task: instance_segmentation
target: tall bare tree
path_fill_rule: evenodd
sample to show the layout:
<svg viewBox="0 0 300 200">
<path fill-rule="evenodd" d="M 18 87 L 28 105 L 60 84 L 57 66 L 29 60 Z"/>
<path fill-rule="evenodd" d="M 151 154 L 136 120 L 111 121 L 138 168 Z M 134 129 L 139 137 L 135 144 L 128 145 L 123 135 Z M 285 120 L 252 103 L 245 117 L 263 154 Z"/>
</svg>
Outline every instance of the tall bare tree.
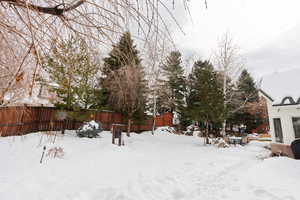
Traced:
<svg viewBox="0 0 300 200">
<path fill-rule="evenodd" d="M 148 102 L 148 106 L 153 115 L 152 134 L 153 135 L 154 135 L 154 131 L 156 127 L 156 115 L 159 113 L 158 104 L 160 93 L 161 92 L 160 81 L 162 76 L 161 69 L 161 65 L 162 67 L 164 60 L 161 58 L 165 58 L 169 52 L 170 52 L 173 47 L 170 44 L 166 39 L 158 40 L 157 35 L 150 38 L 148 39 L 152 41 L 153 42 L 150 42 L 144 50 L 143 60 L 143 64 L 147 67 L 145 67 L 146 71 L 146 76 L 148 81 L 149 89 Z"/>
<path fill-rule="evenodd" d="M 239 76 L 239 75 L 242 70 L 244 65 L 242 64 L 244 63 L 239 49 L 235 43 L 234 43 L 232 38 L 229 33 L 225 33 L 219 43 L 218 48 L 214 55 L 214 59 L 215 65 L 220 72 L 223 87 L 224 105 L 224 111 L 228 110 L 228 105 L 233 101 L 234 97 L 232 92 L 229 91 L 232 89 L 232 81 L 236 81 Z M 222 127 L 222 134 L 225 134 L 226 124 L 226 116 L 225 118 Z"/>
<path fill-rule="evenodd" d="M 224 103 L 225 117 L 222 128 L 222 133 L 225 134 L 227 119 L 231 118 L 237 113 L 247 108 L 250 103 L 255 101 L 258 97 L 257 91 L 256 89 L 257 87 L 254 81 L 252 83 L 251 80 L 252 80 L 249 73 L 247 71 L 244 66 L 244 60 L 238 47 L 234 42 L 230 34 L 226 33 L 220 41 L 219 46 L 214 56 L 214 61 L 220 73 L 220 79 L 222 82 L 223 87 Z M 241 89 L 241 85 L 240 84 L 245 82 L 250 84 L 252 84 L 251 90 L 247 90 L 247 92 Z"/>
</svg>

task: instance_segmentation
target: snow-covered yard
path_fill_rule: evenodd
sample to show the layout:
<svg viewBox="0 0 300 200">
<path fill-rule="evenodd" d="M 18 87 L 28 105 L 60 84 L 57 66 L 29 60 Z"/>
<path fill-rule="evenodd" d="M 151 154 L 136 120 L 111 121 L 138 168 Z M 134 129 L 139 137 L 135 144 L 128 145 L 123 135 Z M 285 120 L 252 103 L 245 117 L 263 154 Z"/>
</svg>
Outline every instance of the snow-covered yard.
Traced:
<svg viewBox="0 0 300 200">
<path fill-rule="evenodd" d="M 133 133 L 131 138 L 126 138 L 125 146 L 120 147 L 111 144 L 111 135 L 107 132 L 101 132 L 101 138 L 92 139 L 75 137 L 75 134 L 68 133 L 63 137 L 59 136 L 54 146 L 61 146 L 65 152 L 63 159 L 45 157 L 43 164 L 39 163 L 42 152 L 43 145 L 50 147 L 49 140 L 43 135 L 43 144 L 39 145 L 42 135 L 36 133 L 20 137 L 12 137 L 0 138 L 0 200 L 7 200 L 103 200 L 177 200 L 181 199 L 192 200 L 246 200 L 296 200 L 300 198 L 300 161 L 293 160 L 288 158 L 272 158 L 262 159 L 270 153 L 262 146 L 266 143 L 251 143 L 244 147 L 232 147 L 223 149 L 212 146 L 204 146 L 203 141 L 198 137 L 173 135 L 157 131 L 154 137 L 148 132 L 138 135 Z"/>
</svg>

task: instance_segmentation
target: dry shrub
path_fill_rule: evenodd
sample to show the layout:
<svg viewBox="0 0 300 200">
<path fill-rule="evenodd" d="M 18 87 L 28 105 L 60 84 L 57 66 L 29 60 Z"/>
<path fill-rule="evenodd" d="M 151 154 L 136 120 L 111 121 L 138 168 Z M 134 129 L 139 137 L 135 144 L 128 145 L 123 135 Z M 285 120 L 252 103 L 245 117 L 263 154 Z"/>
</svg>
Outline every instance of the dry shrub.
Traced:
<svg viewBox="0 0 300 200">
<path fill-rule="evenodd" d="M 134 113 L 139 111 L 143 111 L 146 102 L 147 86 L 146 80 L 144 79 L 144 75 L 143 68 L 140 66 L 133 65 L 128 65 L 121 68 L 115 72 L 111 75 L 112 77 L 109 82 L 109 87 L 108 89 L 110 93 L 109 100 L 114 107 L 114 109 L 122 112 L 127 114 L 128 120 L 128 127 L 127 134 L 129 134 L 131 127 L 131 123 L 133 119 Z"/>
<path fill-rule="evenodd" d="M 65 153 L 64 154 L 64 149 L 61 147 L 53 147 L 49 149 L 46 155 L 46 156 L 52 158 L 50 157 L 55 158 L 57 157 L 58 158 L 63 158 Z"/>
</svg>

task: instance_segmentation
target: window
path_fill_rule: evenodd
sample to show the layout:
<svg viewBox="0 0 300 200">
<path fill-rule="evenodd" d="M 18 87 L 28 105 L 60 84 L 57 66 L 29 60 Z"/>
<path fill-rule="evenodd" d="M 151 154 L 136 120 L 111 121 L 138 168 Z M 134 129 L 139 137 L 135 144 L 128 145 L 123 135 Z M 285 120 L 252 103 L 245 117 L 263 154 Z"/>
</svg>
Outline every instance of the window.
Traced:
<svg viewBox="0 0 300 200">
<path fill-rule="evenodd" d="M 293 125 L 295 136 L 295 138 L 300 138 L 300 117 L 293 117 L 292 119 Z"/>
<path fill-rule="evenodd" d="M 273 121 L 274 123 L 275 137 L 276 142 L 280 142 L 281 144 L 283 142 L 283 138 L 282 129 L 281 122 L 280 118 L 274 118 Z"/>
</svg>

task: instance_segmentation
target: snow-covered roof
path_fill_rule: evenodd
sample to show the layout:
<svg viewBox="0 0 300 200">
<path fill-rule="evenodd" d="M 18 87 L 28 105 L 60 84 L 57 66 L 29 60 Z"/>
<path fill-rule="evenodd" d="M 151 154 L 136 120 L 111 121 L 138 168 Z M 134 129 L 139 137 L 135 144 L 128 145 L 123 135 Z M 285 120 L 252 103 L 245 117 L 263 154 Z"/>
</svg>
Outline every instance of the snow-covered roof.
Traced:
<svg viewBox="0 0 300 200">
<path fill-rule="evenodd" d="M 272 74 L 263 77 L 261 85 L 261 89 L 270 97 L 273 99 L 273 105 L 285 103 L 286 104 L 290 104 L 297 103 L 298 100 L 300 96 L 300 68 L 298 69 L 294 69 L 289 71 L 272 73 Z"/>
<path fill-rule="evenodd" d="M 50 99 L 46 98 L 43 97 L 39 95 L 39 88 L 36 86 L 34 86 L 32 91 L 32 95 L 29 95 L 29 91 L 24 91 L 24 93 L 20 97 L 15 100 L 11 101 L 8 105 L 9 106 L 19 106 L 23 105 L 32 106 L 46 106 L 50 107 L 54 106 Z"/>
<path fill-rule="evenodd" d="M 25 104 L 31 106 L 41 106 L 39 105 L 47 106 L 51 106 L 52 108 L 53 104 L 47 99 L 44 99 L 37 96 L 27 96 L 17 101 L 13 104 L 11 105 L 23 105 Z"/>
</svg>

